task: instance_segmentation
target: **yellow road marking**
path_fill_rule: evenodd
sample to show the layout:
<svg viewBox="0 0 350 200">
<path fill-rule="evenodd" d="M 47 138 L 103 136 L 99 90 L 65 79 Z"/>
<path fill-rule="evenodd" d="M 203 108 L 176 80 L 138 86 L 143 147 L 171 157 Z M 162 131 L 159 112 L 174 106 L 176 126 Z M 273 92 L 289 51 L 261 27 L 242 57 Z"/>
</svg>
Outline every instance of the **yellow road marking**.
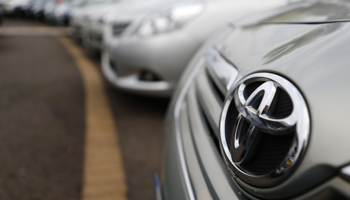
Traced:
<svg viewBox="0 0 350 200">
<path fill-rule="evenodd" d="M 127 200 L 127 188 L 123 166 L 121 153 L 114 123 L 110 107 L 105 92 L 102 79 L 97 67 L 88 59 L 84 55 L 81 49 L 74 45 L 70 39 L 63 37 L 59 37 L 59 40 L 73 57 L 80 72 L 83 80 L 85 93 L 86 125 L 84 168 L 84 175 L 82 195 L 82 200 Z"/>
<path fill-rule="evenodd" d="M 70 28 L 64 28 L 66 27 L 59 28 L 55 27 L 55 28 L 43 26 L 44 27 L 35 27 L 32 26 L 28 27 L 1 27 L 0 32 L 0 36 L 56 36 L 69 35 L 71 31 Z"/>
</svg>

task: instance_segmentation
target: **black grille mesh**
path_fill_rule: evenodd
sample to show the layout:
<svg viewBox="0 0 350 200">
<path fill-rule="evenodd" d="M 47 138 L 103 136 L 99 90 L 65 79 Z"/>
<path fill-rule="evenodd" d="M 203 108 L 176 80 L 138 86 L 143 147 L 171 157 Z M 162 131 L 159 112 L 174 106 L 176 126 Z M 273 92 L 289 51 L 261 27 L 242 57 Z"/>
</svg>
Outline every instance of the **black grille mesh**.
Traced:
<svg viewBox="0 0 350 200">
<path fill-rule="evenodd" d="M 226 141 L 228 142 L 228 146 L 230 144 L 231 140 L 231 138 L 232 134 L 231 134 L 234 129 L 234 125 L 236 120 L 237 120 L 238 114 L 239 114 L 237 109 L 234 103 L 233 104 L 234 100 L 233 100 L 228 109 L 226 120 L 225 124 L 226 124 L 225 130 L 226 134 Z"/>
<path fill-rule="evenodd" d="M 248 98 L 260 85 L 264 83 L 263 81 L 256 81 L 258 82 L 254 82 L 247 85 L 244 91 L 244 95 L 245 99 L 249 99 Z"/>
<path fill-rule="evenodd" d="M 291 100 L 287 93 L 282 89 L 278 88 L 277 90 L 276 97 L 272 105 L 274 105 L 271 112 L 269 114 L 271 117 L 276 118 L 284 118 L 290 115 L 291 114 L 293 109 L 293 105 Z M 244 97 L 247 99 L 260 85 L 264 83 L 265 82 L 259 81 L 255 82 L 254 82 L 247 85 L 244 91 Z"/>
<path fill-rule="evenodd" d="M 247 163 L 240 165 L 245 169 L 253 173 L 258 174 L 265 174 L 270 172 L 276 168 L 284 159 L 287 155 L 290 148 L 295 134 L 290 134 L 287 136 L 276 136 L 268 134 L 261 132 L 257 133 L 262 135 L 254 155 Z"/>
<path fill-rule="evenodd" d="M 275 103 L 275 108 L 273 112 L 269 115 L 272 117 L 277 118 L 284 118 L 288 116 L 292 113 L 293 107 L 292 101 L 291 100 L 288 94 L 283 90 L 279 88 L 278 88 L 276 97 L 273 103 L 274 105 Z"/>
</svg>

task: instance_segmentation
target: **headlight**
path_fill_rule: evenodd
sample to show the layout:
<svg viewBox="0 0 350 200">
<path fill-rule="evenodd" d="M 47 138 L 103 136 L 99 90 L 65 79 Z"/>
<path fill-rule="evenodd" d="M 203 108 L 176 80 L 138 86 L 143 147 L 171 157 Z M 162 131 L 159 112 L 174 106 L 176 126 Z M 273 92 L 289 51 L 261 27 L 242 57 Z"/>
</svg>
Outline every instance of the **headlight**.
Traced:
<svg viewBox="0 0 350 200">
<path fill-rule="evenodd" d="M 203 10 L 203 5 L 192 5 L 186 6 L 176 7 L 163 12 L 155 13 L 150 15 L 144 19 L 134 33 L 139 35 L 144 36 L 162 33 L 172 31 L 181 28 L 186 22 L 200 14 Z"/>
</svg>

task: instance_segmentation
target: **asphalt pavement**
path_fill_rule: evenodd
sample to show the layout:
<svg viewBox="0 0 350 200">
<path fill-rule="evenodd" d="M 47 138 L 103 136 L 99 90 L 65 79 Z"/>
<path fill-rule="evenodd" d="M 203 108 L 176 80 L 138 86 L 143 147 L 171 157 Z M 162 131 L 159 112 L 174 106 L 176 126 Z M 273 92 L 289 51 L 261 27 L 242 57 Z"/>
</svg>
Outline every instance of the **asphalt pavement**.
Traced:
<svg viewBox="0 0 350 200">
<path fill-rule="evenodd" d="M 15 19 L 5 19 L 0 31 L 0 195 L 0 199 L 82 199 L 82 191 L 84 187 L 84 181 L 85 157 L 87 124 L 86 117 L 86 83 L 77 67 L 77 61 L 69 53 L 66 46 L 62 45 L 56 35 L 49 31 L 46 35 L 40 30 L 30 28 L 48 27 L 39 22 Z M 108 107 L 111 111 L 116 129 L 117 144 L 121 150 L 122 163 L 126 178 L 128 191 L 127 196 L 129 200 L 146 199 L 153 199 L 153 173 L 159 173 L 162 153 L 162 133 L 163 119 L 169 99 L 159 99 L 135 95 L 116 90 L 104 81 L 101 93 L 105 93 L 108 98 Z M 75 43 L 76 47 L 82 51 L 88 60 L 92 62 L 100 73 L 99 57 Z M 69 32 L 60 28 L 63 35 Z M 22 32 L 16 34 L 16 30 Z"/>
</svg>

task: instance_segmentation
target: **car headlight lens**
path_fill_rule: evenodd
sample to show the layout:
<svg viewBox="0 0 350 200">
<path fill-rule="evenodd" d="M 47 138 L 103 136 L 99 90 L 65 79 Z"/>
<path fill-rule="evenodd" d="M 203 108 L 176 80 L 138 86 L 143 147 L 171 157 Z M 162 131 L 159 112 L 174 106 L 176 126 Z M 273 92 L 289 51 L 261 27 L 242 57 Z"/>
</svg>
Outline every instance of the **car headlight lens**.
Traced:
<svg viewBox="0 0 350 200">
<path fill-rule="evenodd" d="M 135 34 L 143 36 L 153 35 L 156 34 L 172 31 L 180 28 L 188 21 L 199 15 L 203 10 L 203 5 L 197 4 L 195 5 L 190 5 L 178 7 L 173 8 L 166 11 L 161 12 L 152 14 L 145 18 L 141 23 L 137 29 L 136 28 Z"/>
</svg>

